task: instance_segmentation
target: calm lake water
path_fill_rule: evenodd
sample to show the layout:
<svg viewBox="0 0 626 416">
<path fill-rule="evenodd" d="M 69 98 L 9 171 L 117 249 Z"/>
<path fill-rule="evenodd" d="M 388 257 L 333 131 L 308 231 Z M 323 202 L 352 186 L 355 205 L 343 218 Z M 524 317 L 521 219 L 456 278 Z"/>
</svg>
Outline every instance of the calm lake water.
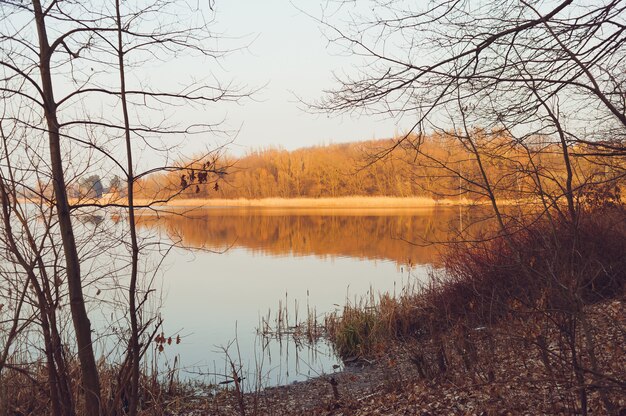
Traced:
<svg viewBox="0 0 626 416">
<path fill-rule="evenodd" d="M 332 364 L 341 364 L 324 341 L 311 346 L 300 345 L 292 339 L 264 343 L 257 331 L 263 318 L 273 324 L 279 310 L 287 310 L 290 325 L 312 313 L 321 318 L 325 313 L 340 309 L 347 302 L 354 302 L 373 293 L 398 292 L 413 279 L 426 279 L 428 270 L 438 265 L 439 245 L 425 243 L 450 239 L 452 229 L 462 227 L 468 213 L 455 208 L 396 210 L 331 210 L 207 208 L 169 214 L 141 216 L 142 227 L 156 230 L 185 248 L 176 248 L 168 256 L 164 265 L 162 314 L 166 336 L 181 336 L 180 344 L 167 345 L 157 358 L 165 366 L 174 364 L 175 356 L 183 378 L 212 382 L 226 381 L 232 372 L 226 361 L 226 351 L 246 374 L 249 388 L 260 382 L 263 386 L 292 383 L 333 371 Z"/>
</svg>

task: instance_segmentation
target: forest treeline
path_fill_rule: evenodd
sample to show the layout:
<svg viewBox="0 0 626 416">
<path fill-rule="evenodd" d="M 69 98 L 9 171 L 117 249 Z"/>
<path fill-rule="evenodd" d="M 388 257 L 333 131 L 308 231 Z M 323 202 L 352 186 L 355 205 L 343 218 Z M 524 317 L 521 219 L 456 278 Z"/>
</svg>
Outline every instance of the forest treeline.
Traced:
<svg viewBox="0 0 626 416">
<path fill-rule="evenodd" d="M 317 146 L 290 151 L 274 148 L 253 151 L 242 157 L 223 156 L 216 164 L 223 167 L 212 180 L 197 177 L 194 170 L 202 170 L 203 161 L 183 162 L 179 164 L 189 167 L 189 172 L 155 175 L 141 182 L 141 196 L 166 198 L 175 193 L 185 198 L 214 198 L 219 199 L 250 198 L 275 198 L 371 196 L 446 198 L 457 197 L 480 199 L 485 195 L 480 167 L 492 181 L 492 188 L 498 197 L 513 199 L 530 198 L 538 193 L 536 174 L 540 173 L 545 186 L 553 185 L 556 193 L 566 174 L 561 158 L 561 149 L 555 144 L 544 144 L 538 137 L 532 145 L 520 145 L 505 136 L 495 141 L 492 132 L 485 134 L 478 129 L 473 140 L 480 147 L 481 163 L 477 163 L 474 151 L 467 149 L 455 134 L 433 134 L 420 139 L 412 137 L 408 140 L 386 139 Z M 573 169 L 578 173 L 575 186 L 601 181 L 603 177 L 612 175 L 611 168 L 597 163 L 586 155 L 585 149 L 573 148 L 569 150 L 574 156 Z"/>
</svg>

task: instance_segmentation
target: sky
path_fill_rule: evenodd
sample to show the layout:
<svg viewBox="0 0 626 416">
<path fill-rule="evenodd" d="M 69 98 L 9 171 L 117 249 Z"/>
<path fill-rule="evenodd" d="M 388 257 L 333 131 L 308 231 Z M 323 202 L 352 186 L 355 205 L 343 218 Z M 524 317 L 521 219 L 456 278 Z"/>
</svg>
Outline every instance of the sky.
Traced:
<svg viewBox="0 0 626 416">
<path fill-rule="evenodd" d="M 194 55 L 189 49 L 172 59 L 170 54 L 139 49 L 126 56 L 126 81 L 128 90 L 179 92 L 192 85 L 215 85 L 214 78 L 224 85 L 232 82 L 254 92 L 251 97 L 242 99 L 236 103 L 221 102 L 204 109 L 192 102 L 168 106 L 133 95 L 130 116 L 132 125 L 178 129 L 192 125 L 220 122 L 219 129 L 228 131 L 229 135 L 193 134 L 153 134 L 134 141 L 134 163 L 140 172 L 174 161 L 192 158 L 228 143 L 227 153 L 240 157 L 251 151 L 268 148 L 294 149 L 313 146 L 390 137 L 403 130 L 394 119 L 354 114 L 333 115 L 308 112 L 302 101 L 311 103 L 322 98 L 325 91 L 337 87 L 332 74 L 354 74 L 363 63 L 361 58 L 346 53 L 337 46 L 329 43 L 314 16 L 321 16 L 323 0 L 188 0 L 191 8 L 198 6 L 203 12 L 189 16 L 179 9 L 181 22 L 176 22 L 176 9 L 162 11 L 166 23 L 184 26 L 188 18 L 191 28 L 196 25 L 195 18 L 202 22 L 209 5 L 214 5 L 216 23 L 211 27 L 221 40 L 219 46 L 233 51 L 219 60 Z M 90 119 L 123 126 L 120 104 L 116 97 L 96 93 L 77 95 L 68 101 L 61 99 L 82 86 L 117 88 L 119 84 L 116 58 L 98 48 L 84 48 L 87 39 L 78 35 L 68 40 L 68 48 L 76 51 L 87 50 L 72 60 L 62 50 L 58 54 L 53 78 L 56 99 L 61 101 L 61 121 Z M 83 146 L 67 147 L 74 152 L 69 160 L 84 175 L 81 163 L 89 161 L 90 169 L 109 177 L 117 167 L 101 154 L 84 151 Z M 0 32 L 16 32 L 31 42 L 36 42 L 33 16 L 17 7 L 15 14 L 0 21 Z M 67 134 L 88 137 L 90 141 L 102 140 L 108 152 L 122 161 L 125 157 L 125 146 L 119 145 L 122 134 L 111 140 L 100 130 L 77 126 L 67 128 Z M 48 26 L 51 40 L 73 28 L 72 22 L 49 19 Z M 95 1 L 93 14 L 112 15 L 111 3 Z M 162 22 L 151 19 L 152 13 L 147 13 L 145 18 L 132 21 L 146 30 Z M 136 3 L 128 2 L 128 13 L 152 0 L 144 0 Z M 364 3 L 350 2 L 350 11 L 366 10 Z M 67 10 L 81 12 L 81 8 L 69 2 Z M 23 65 L 30 65 L 30 56 L 25 56 Z M 128 45 L 134 45 L 139 41 L 131 37 Z"/>
<path fill-rule="evenodd" d="M 233 39 L 231 44 L 250 45 L 246 49 L 234 52 L 221 62 L 220 76 L 230 77 L 238 83 L 246 85 L 252 89 L 261 88 L 252 98 L 235 105 L 225 104 L 227 127 L 238 131 L 235 141 L 230 147 L 231 153 L 242 154 L 249 150 L 270 147 L 280 147 L 288 150 L 316 145 L 390 137 L 400 128 L 396 120 L 370 116 L 313 114 L 305 110 L 298 97 L 308 102 L 320 99 L 324 91 L 336 85 L 333 81 L 333 71 L 350 73 L 361 63 L 358 57 L 344 55 L 336 46 L 329 45 L 317 22 L 296 7 L 305 7 L 308 13 L 319 16 L 320 6 L 317 1 L 297 0 L 295 5 L 289 0 L 233 0 L 216 2 L 217 19 L 216 30 Z"/>
</svg>

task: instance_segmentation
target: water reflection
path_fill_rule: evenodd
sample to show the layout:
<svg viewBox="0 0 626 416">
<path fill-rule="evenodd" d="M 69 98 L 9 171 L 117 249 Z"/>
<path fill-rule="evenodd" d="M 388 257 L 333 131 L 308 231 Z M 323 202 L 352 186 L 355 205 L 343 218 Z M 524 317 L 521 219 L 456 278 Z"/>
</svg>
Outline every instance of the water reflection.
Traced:
<svg viewBox="0 0 626 416">
<path fill-rule="evenodd" d="M 429 208 L 405 210 L 304 210 L 204 208 L 195 210 L 179 215 L 164 215 L 160 217 L 146 215 L 141 219 L 144 225 L 156 225 L 165 230 L 170 237 L 188 246 L 199 247 L 220 251 L 233 247 L 241 247 L 271 256 L 305 256 L 309 255 L 371 259 L 392 260 L 398 264 L 436 264 L 440 245 L 430 243 L 450 240 L 468 212 L 460 214 L 458 208 Z"/>
<path fill-rule="evenodd" d="M 437 266 L 440 246 L 425 242 L 446 240 L 455 234 L 451 230 L 468 221 L 468 214 L 456 208 L 410 210 L 323 210 L 219 209 L 211 208 L 171 214 L 147 212 L 141 216 L 141 226 L 163 232 L 171 240 L 187 245 L 225 252 L 221 254 L 205 251 L 178 249 L 171 253 L 167 262 L 163 289 L 165 294 L 163 311 L 167 335 L 178 333 L 182 338 L 181 344 L 166 349 L 165 357 L 180 354 L 179 361 L 189 377 L 217 383 L 224 379 L 214 374 L 231 374 L 222 348 L 231 345 L 229 353 L 241 362 L 248 381 L 256 382 L 254 373 L 261 371 L 263 385 L 283 384 L 332 371 L 337 359 L 324 344 L 314 345 L 316 351 L 299 349 L 298 344 L 263 343 L 256 333 L 262 319 L 269 320 L 281 308 L 287 306 L 292 317 L 298 312 L 302 318 L 312 311 L 317 317 L 341 307 L 346 301 L 381 292 L 398 292 L 409 279 L 426 279 L 428 267 Z M 231 344 L 236 337 L 238 345 Z"/>
</svg>

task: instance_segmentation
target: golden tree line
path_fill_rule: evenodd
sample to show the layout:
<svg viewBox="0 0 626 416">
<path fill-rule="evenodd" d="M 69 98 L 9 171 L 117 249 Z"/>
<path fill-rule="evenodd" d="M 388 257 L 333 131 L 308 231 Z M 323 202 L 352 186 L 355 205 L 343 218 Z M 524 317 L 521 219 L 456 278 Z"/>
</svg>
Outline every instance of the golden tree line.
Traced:
<svg viewBox="0 0 626 416">
<path fill-rule="evenodd" d="M 212 181 L 198 181 L 194 172 L 199 162 L 180 162 L 180 166 L 187 167 L 189 171 L 155 175 L 140 181 L 141 196 L 149 198 L 165 198 L 175 193 L 185 198 L 235 199 L 368 196 L 447 198 L 464 198 L 478 201 L 485 195 L 481 187 L 483 180 L 475 154 L 480 154 L 482 164 L 497 197 L 508 199 L 532 199 L 534 195 L 548 191 L 557 196 L 563 194 L 559 187 L 566 174 L 558 145 L 542 137 L 537 137 L 522 145 L 503 133 L 474 129 L 471 143 L 479 148 L 475 151 L 467 147 L 455 132 L 438 132 L 422 137 L 410 137 L 411 140 L 385 139 L 317 146 L 288 151 L 280 148 L 269 148 L 252 151 L 242 157 L 224 156 L 215 164 L 223 166 L 222 173 Z M 585 147 L 580 145 L 569 148 L 573 156 L 574 186 L 582 190 L 585 186 L 612 179 L 623 174 L 625 166 L 604 164 Z"/>
</svg>

